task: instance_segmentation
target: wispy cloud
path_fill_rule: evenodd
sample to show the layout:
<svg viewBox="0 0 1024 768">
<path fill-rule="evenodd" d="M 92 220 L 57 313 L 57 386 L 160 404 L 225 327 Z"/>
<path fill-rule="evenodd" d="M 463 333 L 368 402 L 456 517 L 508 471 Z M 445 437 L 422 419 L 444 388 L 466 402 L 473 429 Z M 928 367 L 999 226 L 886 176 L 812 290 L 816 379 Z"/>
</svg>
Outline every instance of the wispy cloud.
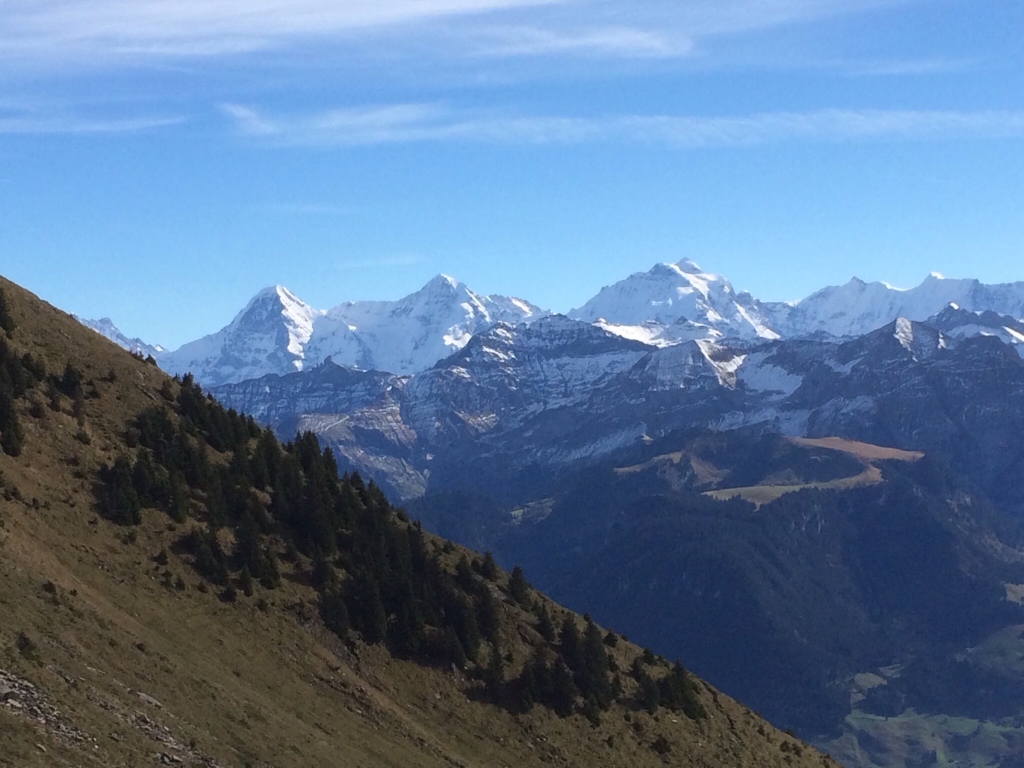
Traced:
<svg viewBox="0 0 1024 768">
<path fill-rule="evenodd" d="M 54 62 L 88 53 L 111 60 L 145 56 L 211 56 L 265 50 L 310 37 L 322 38 L 375 27 L 390 27 L 419 21 L 541 5 L 558 0 L 337 0 L 52 0 L 42 3 L 37 0 L 6 0 L 0 7 L 0 57 L 43 58 Z"/>
<path fill-rule="evenodd" d="M 788 142 L 826 142 L 897 139 L 984 138 L 1024 137 L 1024 112 L 1012 111 L 823 110 L 810 112 L 777 112 L 725 117 L 647 115 L 632 115 L 586 118 L 548 116 L 520 117 L 478 115 L 433 104 L 403 104 L 356 108 L 285 117 L 269 117 L 251 108 L 228 104 L 223 108 L 243 135 L 277 144 L 299 146 L 362 146 L 380 144 L 455 140 L 505 144 L 570 144 L 613 141 L 665 145 L 679 149 L 730 146 L 749 146 Z"/>
<path fill-rule="evenodd" d="M 977 60 L 934 57 L 921 59 L 906 59 L 824 62 L 821 66 L 840 70 L 855 76 L 889 76 L 945 74 L 966 71 L 980 66 Z"/>
<path fill-rule="evenodd" d="M 52 116 L 24 115 L 5 116 L 0 113 L 0 134 L 113 134 L 128 133 L 149 130 L 176 125 L 186 122 L 186 117 L 145 117 L 94 119 L 75 116 L 57 115 Z"/>
<path fill-rule="evenodd" d="M 59 68 L 77 64 L 104 65 L 153 59 L 221 56 L 294 47 L 300 51 L 308 40 L 339 41 L 354 49 L 369 30 L 388 31 L 392 50 L 402 38 L 422 42 L 425 37 L 443 42 L 442 56 L 458 54 L 508 56 L 591 53 L 619 56 L 678 56 L 693 53 L 695 41 L 901 4 L 910 0 L 597 0 L 47 0 L 5 0 L 0 3 L 0 61 L 33 63 Z"/>
<path fill-rule="evenodd" d="M 641 57 L 665 58 L 689 55 L 694 49 L 694 40 L 689 36 L 627 26 L 608 26 L 561 29 L 506 25 L 481 31 L 476 37 L 475 50 L 478 54 L 493 56 L 527 56 L 565 54 L 581 54 L 594 56 Z"/>
</svg>

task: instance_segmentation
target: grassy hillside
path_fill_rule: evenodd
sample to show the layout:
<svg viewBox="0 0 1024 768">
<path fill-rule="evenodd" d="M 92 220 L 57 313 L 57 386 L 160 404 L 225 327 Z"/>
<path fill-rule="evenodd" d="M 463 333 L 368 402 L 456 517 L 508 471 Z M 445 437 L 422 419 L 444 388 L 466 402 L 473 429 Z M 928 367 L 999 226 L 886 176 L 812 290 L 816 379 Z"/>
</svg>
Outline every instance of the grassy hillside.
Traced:
<svg viewBox="0 0 1024 768">
<path fill-rule="evenodd" d="M 222 766 L 480 766 L 599 765 L 826 766 L 831 761 L 702 682 L 688 677 L 681 701 L 650 694 L 673 670 L 634 645 L 587 624 L 470 552 L 419 531 L 374 492 L 349 478 L 332 478 L 324 454 L 302 455 L 302 443 L 274 448 L 283 463 L 302 463 L 303 493 L 323 487 L 336 510 L 347 493 L 353 500 L 353 516 L 318 534 L 306 501 L 255 486 L 219 487 L 217 482 L 260 475 L 252 466 L 265 434 L 239 417 L 218 425 L 217 406 L 191 404 L 183 387 L 9 282 L 0 280 L 9 328 L 0 385 L 10 395 L 3 405 L 0 517 L 0 766 L 132 766 L 159 764 Z M 607 699 L 574 697 L 567 708 L 523 701 L 524 668 L 540 656 L 542 669 L 566 653 L 565 639 L 545 639 L 544 614 L 558 627 L 568 619 L 582 640 L 600 631 Z M 423 578 L 406 588 L 422 616 L 386 615 L 375 639 L 356 590 L 373 572 L 387 576 L 401 569 L 370 562 L 383 551 L 359 533 L 374 526 L 380 542 L 420 541 Z M 453 635 L 452 612 L 441 598 L 453 596 L 495 618 L 473 660 L 439 656 L 433 642 Z M 195 477 L 169 470 L 170 444 L 206 457 Z M 170 434 L 144 428 L 156 411 L 167 413 Z M 206 426 L 191 408 L 214 414 Z M 308 480 L 327 466 L 323 486 Z M 234 438 L 215 434 L 227 422 Z M 342 621 L 332 595 L 347 607 Z M 272 558 L 261 574 L 250 566 Z M 589 684 L 576 672 L 576 692 Z M 385 601 L 394 589 L 380 585 Z"/>
</svg>

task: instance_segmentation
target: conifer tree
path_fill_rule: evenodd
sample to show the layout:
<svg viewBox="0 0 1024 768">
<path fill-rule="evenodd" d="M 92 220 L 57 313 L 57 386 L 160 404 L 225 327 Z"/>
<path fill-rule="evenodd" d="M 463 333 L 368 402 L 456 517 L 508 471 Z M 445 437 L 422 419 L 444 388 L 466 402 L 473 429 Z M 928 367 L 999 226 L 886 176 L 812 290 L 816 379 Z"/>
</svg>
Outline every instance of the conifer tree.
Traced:
<svg viewBox="0 0 1024 768">
<path fill-rule="evenodd" d="M 15 324 L 10 314 L 8 301 L 6 296 L 2 289 L 0 289 L 0 330 L 4 331 L 9 338 L 15 329 Z"/>
<path fill-rule="evenodd" d="M 260 582 L 263 587 L 267 589 L 277 589 L 280 585 L 281 579 L 279 570 L 277 560 L 272 551 L 268 548 L 264 550 L 263 567 L 260 577 Z"/>
<path fill-rule="evenodd" d="M 560 654 L 568 666 L 574 673 L 580 671 L 583 666 L 583 659 L 580 635 L 574 619 L 571 615 L 567 615 L 563 622 L 559 637 Z"/>
<path fill-rule="evenodd" d="M 658 683 L 643 669 L 639 677 L 638 704 L 652 714 L 656 712 L 661 702 L 661 697 Z"/>
<path fill-rule="evenodd" d="M 457 563 L 456 568 L 456 577 L 458 585 L 466 592 L 473 592 L 476 582 L 473 573 L 472 568 L 465 554 L 463 554 Z"/>
<path fill-rule="evenodd" d="M 8 392 L 0 390 L 0 449 L 9 456 L 19 456 L 22 449 L 23 433 L 12 397 Z"/>
<path fill-rule="evenodd" d="M 550 703 L 552 708 L 559 716 L 564 717 L 571 715 L 574 709 L 578 692 L 573 679 L 572 673 L 563 659 L 559 656 L 552 671 L 552 685 Z"/>
<path fill-rule="evenodd" d="M 588 618 L 581 649 L 582 664 L 577 675 L 577 681 L 584 698 L 593 697 L 598 706 L 603 709 L 608 707 L 612 700 L 610 683 L 608 678 L 609 668 L 608 657 L 601 632 L 594 622 Z"/>
<path fill-rule="evenodd" d="M 102 492 L 98 500 L 100 511 L 103 516 L 120 525 L 136 525 L 141 521 L 140 510 L 141 504 L 133 485 L 132 466 L 128 458 L 122 455 L 117 458 L 112 466 L 103 466 L 100 471 Z"/>
<path fill-rule="evenodd" d="M 248 566 L 249 565 L 243 565 L 239 577 L 239 585 L 246 597 L 252 597 L 254 589 L 252 575 Z"/>
<path fill-rule="evenodd" d="M 498 605 L 489 588 L 485 584 L 479 591 L 479 596 L 477 604 L 477 620 L 483 637 L 489 641 L 495 642 L 500 625 L 500 617 Z"/>
<path fill-rule="evenodd" d="M 481 574 L 490 581 L 495 581 L 498 576 L 498 568 L 491 552 L 486 551 L 481 566 Z"/>
<path fill-rule="evenodd" d="M 541 603 L 539 611 L 537 612 L 538 620 L 537 630 L 545 640 L 552 643 L 556 638 L 556 630 L 545 603 Z"/>
<path fill-rule="evenodd" d="M 350 627 L 350 620 L 345 600 L 339 591 L 331 591 L 320 595 L 320 614 L 325 626 L 343 640 L 348 634 Z"/>
<path fill-rule="evenodd" d="M 469 660 L 475 661 L 481 641 L 481 636 L 474 609 L 464 598 L 457 596 L 453 597 L 453 604 L 450 611 L 452 624 L 458 636 L 466 655 Z"/>
<path fill-rule="evenodd" d="M 504 662 L 500 650 L 499 643 L 496 641 L 491 644 L 487 669 L 485 675 L 485 682 L 489 691 L 494 695 L 499 695 L 502 691 L 504 680 Z"/>
<path fill-rule="evenodd" d="M 528 601 L 528 593 L 529 585 L 526 580 L 521 567 L 517 564 L 514 568 L 509 579 L 509 593 L 513 601 L 525 607 Z"/>
</svg>

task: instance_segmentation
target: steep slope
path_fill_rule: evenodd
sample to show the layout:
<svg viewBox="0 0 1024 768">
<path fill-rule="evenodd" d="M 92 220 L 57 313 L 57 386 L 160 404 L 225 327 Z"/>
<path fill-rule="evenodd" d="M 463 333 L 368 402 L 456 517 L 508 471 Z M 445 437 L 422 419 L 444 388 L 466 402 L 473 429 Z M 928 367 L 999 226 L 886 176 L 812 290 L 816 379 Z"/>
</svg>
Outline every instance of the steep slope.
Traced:
<svg viewBox="0 0 1024 768">
<path fill-rule="evenodd" d="M 178 384 L 7 281 L 0 280 L 0 327 L 14 325 L 2 354 L 4 411 L 0 522 L 0 766 L 181 764 L 215 766 L 595 765 L 818 766 L 832 763 L 710 687 L 654 660 L 644 663 L 640 649 L 573 616 L 476 555 L 419 532 L 370 485 L 332 475 L 332 461 L 308 437 L 283 447 L 252 423 L 211 403 L 188 382 Z M 373 642 L 368 598 L 372 564 L 394 580 L 379 582 L 382 596 L 408 608 L 402 584 L 424 599 L 429 584 L 437 584 L 490 619 L 478 629 L 490 638 L 474 661 L 428 662 L 406 642 L 431 638 L 454 619 L 434 615 L 416 626 L 402 610 L 375 627 L 386 642 Z M 549 669 L 546 654 L 563 660 L 570 646 L 545 640 L 544 615 L 584 631 L 579 687 L 619 681 L 613 698 L 596 706 L 576 698 L 562 717 L 546 705 L 527 706 L 525 669 Z M 408 541 L 415 558 L 403 560 L 401 545 L 388 566 L 376 547 Z M 278 494 L 278 484 L 290 482 L 295 467 L 301 492 Z M 678 715 L 651 699 L 651 685 L 671 708 L 683 701 Z M 403 582 L 402 562 L 424 578 Z M 326 498 L 343 519 L 324 518 Z"/>
<path fill-rule="evenodd" d="M 282 286 L 274 286 L 258 293 L 229 325 L 219 331 L 160 356 L 160 364 L 163 369 L 177 376 L 192 372 L 208 386 L 254 378 L 270 373 L 286 373 L 302 369 L 305 359 L 304 348 L 313 333 L 314 320 L 323 313 L 307 305 Z"/>
<path fill-rule="evenodd" d="M 647 273 L 636 273 L 613 285 L 604 288 L 593 298 L 581 307 L 568 313 L 570 317 L 588 322 L 602 322 L 606 328 L 626 337 L 661 345 L 702 338 L 738 337 L 743 338 L 778 338 L 778 334 L 771 328 L 759 302 L 747 293 L 737 293 L 723 276 L 704 272 L 692 260 L 684 259 L 674 264 L 657 264 Z"/>
<path fill-rule="evenodd" d="M 462 348 L 472 335 L 496 322 L 524 323 L 545 315 L 541 309 L 519 299 L 475 294 L 460 282 L 440 274 L 420 290 L 397 301 L 346 302 L 327 311 L 314 309 L 280 286 L 261 290 L 225 329 L 158 357 L 161 367 L 175 375 L 191 373 L 206 387 L 239 382 L 269 374 L 283 375 L 319 364 L 328 358 L 354 368 L 405 374 L 422 370 Z"/>
</svg>

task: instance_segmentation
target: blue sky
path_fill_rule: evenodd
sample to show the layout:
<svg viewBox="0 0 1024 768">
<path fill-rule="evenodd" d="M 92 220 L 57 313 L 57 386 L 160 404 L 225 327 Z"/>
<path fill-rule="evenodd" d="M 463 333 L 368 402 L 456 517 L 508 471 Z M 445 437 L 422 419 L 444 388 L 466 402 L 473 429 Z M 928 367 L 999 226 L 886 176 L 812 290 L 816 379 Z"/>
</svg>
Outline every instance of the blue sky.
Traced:
<svg viewBox="0 0 1024 768">
<path fill-rule="evenodd" d="M 688 257 L 766 300 L 793 299 L 855 275 L 910 287 L 931 270 L 993 282 L 1024 279 L 1024 4 L 1016 0 L 369 0 L 7 0 L 0 4 L 0 272 L 63 308 L 91 318 L 108 314 L 127 333 L 172 347 L 220 327 L 261 287 L 280 282 L 317 307 L 363 298 L 398 298 L 445 271 L 479 291 L 509 293 L 561 311 L 580 305 L 603 285 L 658 262 Z"/>
</svg>

